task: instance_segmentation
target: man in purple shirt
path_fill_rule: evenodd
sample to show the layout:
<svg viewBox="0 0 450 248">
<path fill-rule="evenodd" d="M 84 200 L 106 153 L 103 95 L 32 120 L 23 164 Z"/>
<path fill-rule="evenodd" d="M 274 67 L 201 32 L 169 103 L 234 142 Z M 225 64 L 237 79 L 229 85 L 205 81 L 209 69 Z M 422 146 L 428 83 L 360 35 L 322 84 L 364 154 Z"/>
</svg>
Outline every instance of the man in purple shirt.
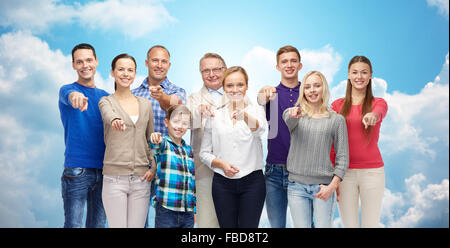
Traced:
<svg viewBox="0 0 450 248">
<path fill-rule="evenodd" d="M 281 83 L 277 86 L 265 86 L 259 91 L 258 98 L 258 104 L 265 106 L 266 114 L 266 118 L 269 124 L 268 141 L 268 154 L 266 160 L 265 174 L 266 184 L 266 208 L 270 224 L 272 228 L 282 228 L 286 227 L 287 197 L 288 175 L 286 168 L 286 164 L 290 143 L 290 133 L 282 117 L 284 110 L 294 106 L 299 96 L 299 89 L 300 83 L 298 79 L 298 72 L 302 67 L 300 54 L 296 48 L 292 46 L 284 46 L 279 49 L 276 56 L 277 60 L 276 68 L 281 74 Z"/>
</svg>

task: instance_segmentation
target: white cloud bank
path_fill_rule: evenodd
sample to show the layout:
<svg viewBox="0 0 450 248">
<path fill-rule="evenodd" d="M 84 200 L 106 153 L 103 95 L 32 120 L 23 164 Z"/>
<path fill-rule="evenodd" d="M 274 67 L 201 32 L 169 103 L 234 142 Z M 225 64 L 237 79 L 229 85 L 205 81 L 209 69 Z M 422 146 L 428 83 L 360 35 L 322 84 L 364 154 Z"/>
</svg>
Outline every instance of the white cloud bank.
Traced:
<svg viewBox="0 0 450 248">
<path fill-rule="evenodd" d="M 430 6 L 437 7 L 440 14 L 444 16 L 449 17 L 449 0 L 426 0 L 428 5 Z"/>
<path fill-rule="evenodd" d="M 138 38 L 160 28 L 165 25 L 177 21 L 170 14 L 161 2 L 156 0 L 151 1 L 147 0 L 108 0 L 100 2 L 92 2 L 84 4 L 76 3 L 73 5 L 68 5 L 58 0 L 37 0 L 33 1 L 21 0 L 14 1 L 0 1 L 0 25 L 4 27 L 12 27 L 21 30 L 29 30 L 35 33 L 39 33 L 47 31 L 50 27 L 77 22 L 92 29 L 106 31 L 119 31 L 132 38 Z"/>
<path fill-rule="evenodd" d="M 449 180 L 445 179 L 439 184 L 431 184 L 425 185 L 426 179 L 424 175 L 419 173 L 412 176 L 404 180 L 407 191 L 403 193 L 398 192 L 394 193 L 387 189 L 385 191 L 382 207 L 382 212 L 381 221 L 385 227 L 449 227 Z"/>
</svg>

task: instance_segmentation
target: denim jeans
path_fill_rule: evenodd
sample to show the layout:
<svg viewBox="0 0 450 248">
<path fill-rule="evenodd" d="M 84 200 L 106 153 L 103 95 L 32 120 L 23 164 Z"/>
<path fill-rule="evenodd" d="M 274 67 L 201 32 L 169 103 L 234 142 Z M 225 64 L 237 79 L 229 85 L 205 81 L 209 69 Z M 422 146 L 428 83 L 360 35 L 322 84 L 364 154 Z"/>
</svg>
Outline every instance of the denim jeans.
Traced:
<svg viewBox="0 0 450 248">
<path fill-rule="evenodd" d="M 215 208 L 220 227 L 223 228 L 256 228 L 258 227 L 264 204 L 265 196 L 266 192 L 264 178 L 262 170 L 257 170 L 244 177 L 237 179 L 229 179 L 217 173 L 214 174 L 212 186 L 212 195 Z"/>
<path fill-rule="evenodd" d="M 286 228 L 286 217 L 288 202 L 287 192 L 288 184 L 288 171 L 286 170 L 286 166 L 279 165 L 268 163 L 265 167 L 266 196 L 266 208 L 269 221 L 272 228 Z"/>
<path fill-rule="evenodd" d="M 155 208 L 155 228 L 194 228 L 194 212 L 180 212 L 171 210 L 164 207 L 158 202 Z"/>
<path fill-rule="evenodd" d="M 333 193 L 329 199 L 325 200 L 313 197 L 320 191 L 320 185 L 316 184 L 303 184 L 295 182 L 289 182 L 288 189 L 288 198 L 289 206 L 292 217 L 294 227 L 299 228 L 310 228 L 314 227 L 321 228 L 329 228 L 333 227 L 333 222 L 334 212 L 336 205 L 336 193 Z"/>
<path fill-rule="evenodd" d="M 84 205 L 87 203 L 87 213 L 85 226 L 88 228 L 105 228 L 106 217 L 102 201 L 102 182 L 103 178 L 102 173 L 102 169 L 88 168 L 77 168 L 65 167 L 61 178 L 63 205 L 64 203 L 64 211 L 65 219 L 64 228 L 78 228 L 83 226 Z"/>
</svg>

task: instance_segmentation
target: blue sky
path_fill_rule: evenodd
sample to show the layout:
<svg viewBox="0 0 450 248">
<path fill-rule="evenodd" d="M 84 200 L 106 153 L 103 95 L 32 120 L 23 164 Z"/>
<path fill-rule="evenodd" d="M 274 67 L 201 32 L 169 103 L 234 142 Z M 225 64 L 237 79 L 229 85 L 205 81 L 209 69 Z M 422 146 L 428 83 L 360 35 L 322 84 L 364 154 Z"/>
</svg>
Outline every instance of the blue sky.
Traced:
<svg viewBox="0 0 450 248">
<path fill-rule="evenodd" d="M 94 1 L 20 0 L 16 1 L 0 1 L 0 120 L 0 227 L 61 227 L 64 221 L 60 188 L 64 148 L 62 127 L 57 106 L 58 87 L 76 80 L 76 74 L 71 67 L 70 52 L 74 45 L 85 41 L 95 46 L 99 60 L 96 78 L 97 86 L 113 92 L 113 82 L 109 75 L 111 61 L 118 53 L 126 52 L 134 56 L 138 64 L 138 75 L 133 87 L 137 87 L 147 74 L 144 62 L 147 49 L 158 43 L 170 49 L 172 65 L 168 75 L 170 80 L 191 93 L 200 88 L 202 83 L 197 62 L 205 52 L 216 52 L 223 56 L 228 65 L 242 65 L 249 73 L 249 95 L 256 95 L 256 91 L 264 85 L 276 85 L 281 78 L 275 67 L 275 54 L 278 48 L 288 44 L 296 46 L 300 51 L 304 66 L 300 73 L 300 79 L 310 70 L 321 70 L 328 79 L 333 99 L 343 96 L 348 62 L 354 55 L 364 55 L 371 59 L 374 69 L 374 94 L 386 99 L 390 108 L 382 126 L 379 144 L 386 167 L 386 187 L 381 222 L 384 227 L 449 227 L 449 76 L 448 72 L 449 22 L 449 0 L 399 0 L 359 1 L 355 0 L 281 1 L 194 1 L 169 0 L 165 1 L 116 0 Z M 263 212 L 262 227 L 267 225 L 267 215 Z M 340 226 L 340 216 L 336 214 L 335 225 Z"/>
</svg>

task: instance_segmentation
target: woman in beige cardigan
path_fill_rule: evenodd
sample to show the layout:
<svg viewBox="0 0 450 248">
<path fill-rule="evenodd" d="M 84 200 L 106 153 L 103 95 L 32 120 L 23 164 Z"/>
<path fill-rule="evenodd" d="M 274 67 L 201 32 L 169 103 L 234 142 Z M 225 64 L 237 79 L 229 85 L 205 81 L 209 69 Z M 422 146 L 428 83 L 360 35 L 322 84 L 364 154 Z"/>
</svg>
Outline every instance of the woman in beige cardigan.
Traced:
<svg viewBox="0 0 450 248">
<path fill-rule="evenodd" d="M 149 147 L 148 142 L 153 131 L 153 112 L 150 100 L 132 95 L 130 89 L 136 74 L 136 63 L 134 58 L 126 54 L 120 54 L 113 59 L 112 64 L 111 76 L 115 79 L 115 93 L 101 98 L 99 105 L 104 125 L 104 137 L 106 148 L 104 157 L 102 198 L 108 222 L 109 227 L 144 227 L 147 215 L 150 197 L 150 181 L 154 178 L 156 168 L 152 153 Z M 151 162 L 152 168 L 148 169 Z"/>
</svg>

